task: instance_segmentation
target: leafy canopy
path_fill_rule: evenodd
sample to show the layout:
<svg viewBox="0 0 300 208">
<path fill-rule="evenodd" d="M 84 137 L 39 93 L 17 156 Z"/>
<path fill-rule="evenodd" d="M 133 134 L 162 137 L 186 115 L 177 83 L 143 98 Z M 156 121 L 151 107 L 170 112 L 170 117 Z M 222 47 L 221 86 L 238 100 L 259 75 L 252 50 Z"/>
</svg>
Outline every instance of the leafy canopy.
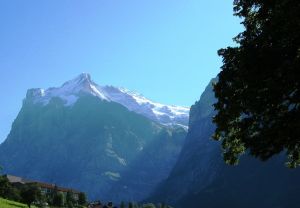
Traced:
<svg viewBox="0 0 300 208">
<path fill-rule="evenodd" d="M 78 201 L 79 205 L 86 205 L 87 203 L 87 199 L 85 193 L 81 192 L 80 192 L 78 197 Z"/>
<path fill-rule="evenodd" d="M 36 201 L 40 200 L 42 196 L 41 194 L 41 190 L 34 184 L 30 184 L 28 185 L 24 185 L 22 188 L 21 193 L 22 201 L 27 204 L 29 208 L 30 208 L 31 204 L 35 201 Z"/>
<path fill-rule="evenodd" d="M 215 95 L 218 101 L 214 106 L 217 112 L 214 121 L 217 127 L 214 136 L 215 140 L 221 140 L 224 153 L 224 160 L 230 164 L 237 164 L 240 155 L 246 152 L 262 160 L 266 160 L 276 154 L 284 151 L 287 155 L 287 165 L 293 169 L 300 164 L 300 88 L 299 84 L 300 80 L 300 0 L 234 0 L 234 14 L 242 19 L 245 30 L 234 38 L 238 46 L 219 50 L 219 55 L 223 57 L 223 63 L 222 70 L 219 75 L 219 80 L 214 86 Z"/>
</svg>

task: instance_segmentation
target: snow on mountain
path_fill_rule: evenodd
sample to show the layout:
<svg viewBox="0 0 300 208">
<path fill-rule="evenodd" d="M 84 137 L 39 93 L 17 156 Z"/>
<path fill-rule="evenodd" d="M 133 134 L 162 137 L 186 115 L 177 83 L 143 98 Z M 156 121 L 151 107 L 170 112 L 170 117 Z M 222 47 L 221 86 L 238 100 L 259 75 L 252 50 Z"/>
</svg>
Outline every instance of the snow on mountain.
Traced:
<svg viewBox="0 0 300 208">
<path fill-rule="evenodd" d="M 128 90 L 124 88 L 120 88 L 111 86 L 100 86 L 93 82 L 90 75 L 86 73 L 82 73 L 76 78 L 66 82 L 61 87 L 55 88 L 50 88 L 46 90 L 40 88 L 28 90 L 27 97 L 31 97 L 35 103 L 41 103 L 46 106 L 52 98 L 57 97 L 61 98 L 65 102 L 65 106 L 72 106 L 82 94 L 89 94 L 98 97 L 102 100 L 105 100 L 109 102 L 115 102 L 120 104 L 124 106 L 130 110 L 142 115 L 146 116 L 152 120 L 156 121 L 165 125 L 172 125 L 176 124 L 181 125 L 185 127 L 188 125 L 189 113 L 189 108 L 185 107 L 169 105 L 165 105 L 155 102 L 151 101 L 140 94 Z"/>
</svg>

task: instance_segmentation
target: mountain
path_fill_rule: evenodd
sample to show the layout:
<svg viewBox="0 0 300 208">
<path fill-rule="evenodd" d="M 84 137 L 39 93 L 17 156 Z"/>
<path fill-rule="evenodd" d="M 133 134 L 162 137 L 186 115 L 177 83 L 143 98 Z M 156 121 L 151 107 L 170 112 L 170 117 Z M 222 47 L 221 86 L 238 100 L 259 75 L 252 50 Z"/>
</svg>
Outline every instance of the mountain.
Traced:
<svg viewBox="0 0 300 208">
<path fill-rule="evenodd" d="M 140 94 L 135 92 L 130 91 L 124 88 L 119 88 L 111 86 L 100 86 L 91 80 L 91 76 L 86 73 L 82 73 L 76 78 L 65 83 L 59 88 L 50 88 L 46 90 L 38 88 L 29 90 L 26 96 L 31 98 L 35 104 L 40 103 L 46 105 L 54 98 L 59 98 L 63 101 L 65 106 L 70 106 L 74 105 L 80 96 L 80 95 L 85 94 L 91 95 L 97 97 L 102 100 L 110 102 L 115 102 L 125 106 L 128 110 L 133 111 L 146 117 L 152 120 L 160 123 L 166 125 L 173 125 L 175 124 L 184 126 L 188 126 L 189 114 L 189 108 L 185 107 L 166 105 L 151 101 L 146 98 Z"/>
<path fill-rule="evenodd" d="M 245 208 L 256 207 L 279 208 L 298 207 L 300 203 L 300 169 L 292 170 L 284 166 L 284 157 L 279 155 L 266 162 L 260 161 L 247 155 L 242 156 L 239 166 L 229 166 L 224 164 L 221 153 L 220 143 L 212 140 L 211 137 L 215 129 L 212 118 L 215 114 L 212 104 L 215 103 L 214 94 L 212 90 L 212 83 L 218 81 L 214 78 L 208 86 L 197 102 L 191 107 L 190 114 L 189 130 L 181 153 L 176 164 L 167 179 L 162 182 L 146 201 L 166 202 L 173 205 L 177 208 L 192 207 L 214 208 L 215 207 L 241 207 Z"/>
<path fill-rule="evenodd" d="M 53 183 L 63 186 L 85 191 L 91 199 L 112 200 L 139 200 L 146 197 L 162 180 L 166 178 L 175 163 L 180 152 L 186 135 L 186 126 L 188 118 L 189 108 L 164 105 L 153 102 L 136 93 L 132 93 L 127 90 L 109 86 L 102 87 L 94 83 L 89 75 L 84 73 L 72 80 L 65 83 L 60 88 L 38 89 L 29 89 L 21 109 L 6 140 L 0 146 L 0 163 L 6 173 L 21 176 L 25 178 Z M 141 190 L 138 180 L 144 181 L 146 185 Z M 121 190 L 130 193 L 120 195 Z M 119 186 L 120 190 L 114 188 Z"/>
</svg>

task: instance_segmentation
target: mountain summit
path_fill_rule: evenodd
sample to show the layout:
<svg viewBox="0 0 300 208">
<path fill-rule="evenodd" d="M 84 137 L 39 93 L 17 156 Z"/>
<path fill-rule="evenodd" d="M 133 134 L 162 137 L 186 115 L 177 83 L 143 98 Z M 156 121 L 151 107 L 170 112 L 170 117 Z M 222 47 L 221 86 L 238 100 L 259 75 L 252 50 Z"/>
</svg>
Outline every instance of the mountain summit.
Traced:
<svg viewBox="0 0 300 208">
<path fill-rule="evenodd" d="M 71 80 L 64 83 L 61 87 L 44 89 L 39 88 L 33 89 L 28 90 L 27 94 L 27 98 L 33 99 L 34 103 L 41 103 L 45 105 L 49 104 L 50 100 L 57 97 L 63 100 L 65 106 L 73 106 L 77 101 L 79 97 L 87 94 L 92 95 L 106 101 L 111 102 L 115 102 L 125 106 L 128 110 L 133 111 L 146 117 L 152 120 L 160 123 L 166 125 L 178 125 L 187 126 L 189 117 L 189 108 L 180 106 L 166 105 L 151 101 L 140 94 L 135 92 L 130 91 L 124 88 L 120 88 L 112 86 L 101 86 L 92 81 L 90 74 L 86 73 L 83 73 Z"/>
</svg>

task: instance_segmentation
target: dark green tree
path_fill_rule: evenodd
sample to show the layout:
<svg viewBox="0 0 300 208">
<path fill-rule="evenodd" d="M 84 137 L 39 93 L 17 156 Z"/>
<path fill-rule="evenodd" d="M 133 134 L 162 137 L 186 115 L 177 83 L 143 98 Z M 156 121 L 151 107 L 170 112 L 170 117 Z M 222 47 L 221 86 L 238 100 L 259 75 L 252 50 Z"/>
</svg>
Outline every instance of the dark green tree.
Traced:
<svg viewBox="0 0 300 208">
<path fill-rule="evenodd" d="M 128 203 L 128 208 L 133 208 L 133 203 L 131 202 Z"/>
<path fill-rule="evenodd" d="M 151 203 L 146 203 L 148 204 L 143 204 L 143 206 L 141 207 L 146 208 L 156 208 L 156 206 L 155 205 Z"/>
<path fill-rule="evenodd" d="M 237 164 L 240 155 L 246 152 L 262 160 L 266 160 L 276 154 L 283 152 L 287 152 L 287 166 L 294 168 L 300 164 L 300 0 L 234 0 L 234 14 L 242 19 L 245 30 L 234 39 L 238 44 L 238 46 L 219 50 L 219 55 L 223 57 L 223 63 L 222 70 L 218 76 L 219 80 L 214 86 L 215 95 L 217 99 L 215 106 L 217 114 L 214 118 L 217 127 L 213 138 L 221 141 L 224 152 L 224 160 L 230 164 Z"/>
<path fill-rule="evenodd" d="M 87 199 L 85 193 L 81 192 L 80 192 L 78 196 L 78 204 L 81 205 L 86 205 L 87 203 Z"/>
<path fill-rule="evenodd" d="M 126 208 L 126 206 L 124 202 L 122 201 L 120 205 L 120 208 Z"/>
<path fill-rule="evenodd" d="M 60 192 L 58 192 L 54 194 L 53 199 L 53 205 L 57 207 L 62 207 L 64 204 L 64 197 L 62 193 Z"/>
<path fill-rule="evenodd" d="M 0 197 L 16 201 L 20 201 L 21 200 L 20 191 L 15 187 L 11 184 L 5 175 L 2 176 L 0 175 Z M 0 173 L 1 175 L 1 173 L 3 169 L 0 165 Z"/>
<path fill-rule="evenodd" d="M 10 186 L 6 193 L 7 194 L 7 198 L 11 200 L 20 202 L 22 199 L 20 194 L 20 190 L 17 188 L 13 186 Z"/>
<path fill-rule="evenodd" d="M 53 200 L 56 195 L 57 195 L 58 191 L 58 189 L 56 185 L 55 185 L 54 189 L 51 190 L 49 194 L 48 192 L 46 195 L 46 199 L 48 203 L 48 204 L 53 205 Z"/>
<path fill-rule="evenodd" d="M 7 178 L 4 176 L 0 176 L 0 197 L 16 201 L 20 201 L 21 199 L 20 195 L 20 191 L 18 189 L 11 185 Z"/>
<path fill-rule="evenodd" d="M 32 203 L 41 199 L 42 195 L 40 189 L 34 184 L 23 185 L 21 192 L 22 202 L 23 202 L 28 205 L 29 208 L 30 208 Z"/>
<path fill-rule="evenodd" d="M 70 191 L 68 191 L 66 195 L 66 203 L 68 208 L 70 208 L 74 207 L 74 206 L 76 203 L 76 201 L 74 197 L 74 193 Z"/>
<path fill-rule="evenodd" d="M 8 190 L 12 187 L 11 186 L 7 178 L 3 176 L 0 176 L 0 197 L 5 198 L 7 198 L 7 194 Z"/>
<path fill-rule="evenodd" d="M 167 208 L 167 205 L 165 203 L 161 203 L 160 205 L 159 203 L 159 208 Z"/>
</svg>

